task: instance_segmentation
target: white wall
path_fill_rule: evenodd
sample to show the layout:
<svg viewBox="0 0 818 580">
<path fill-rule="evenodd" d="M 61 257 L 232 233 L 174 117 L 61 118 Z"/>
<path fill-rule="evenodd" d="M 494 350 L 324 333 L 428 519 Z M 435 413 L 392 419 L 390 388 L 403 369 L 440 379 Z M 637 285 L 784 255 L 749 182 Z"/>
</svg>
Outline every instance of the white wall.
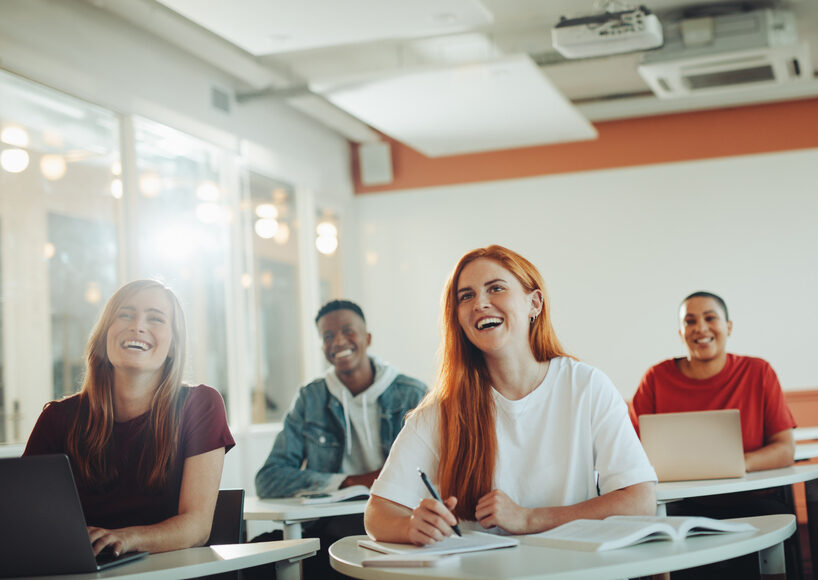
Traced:
<svg viewBox="0 0 818 580">
<path fill-rule="evenodd" d="M 724 296 L 735 322 L 728 348 L 734 352 L 761 356 L 773 364 L 785 389 L 818 386 L 818 373 L 813 362 L 818 344 L 818 191 L 814 177 L 818 160 L 818 149 L 802 151 L 571 174 L 361 196 L 354 201 L 359 230 L 358 260 L 363 274 L 350 290 L 364 305 L 373 335 L 373 351 L 431 384 L 435 377 L 440 293 L 447 276 L 463 252 L 497 242 L 523 254 L 539 268 L 547 284 L 557 333 L 569 351 L 606 372 L 626 397 L 632 396 L 643 372 L 655 362 L 684 353 L 677 331 L 677 305 L 687 293 L 704 288 Z M 367 265 L 365 252 L 378 252 L 377 264 Z"/>
</svg>

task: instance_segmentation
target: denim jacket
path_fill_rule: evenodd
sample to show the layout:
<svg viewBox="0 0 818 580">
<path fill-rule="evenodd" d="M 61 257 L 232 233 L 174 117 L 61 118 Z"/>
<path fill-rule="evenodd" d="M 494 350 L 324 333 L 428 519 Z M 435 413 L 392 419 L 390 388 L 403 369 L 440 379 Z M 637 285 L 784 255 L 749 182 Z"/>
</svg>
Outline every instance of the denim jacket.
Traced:
<svg viewBox="0 0 818 580">
<path fill-rule="evenodd" d="M 345 434 L 344 414 L 341 402 L 329 393 L 325 379 L 321 378 L 301 388 L 295 401 L 285 417 L 282 430 L 277 436 L 268 458 L 255 477 L 256 492 L 259 497 L 288 497 L 300 491 L 318 490 L 324 488 L 333 474 L 340 472 L 344 452 Z M 404 423 L 405 415 L 419 403 L 426 391 L 425 385 L 416 379 L 399 374 L 376 400 L 380 415 L 380 441 L 384 456 L 388 456 L 391 447 Z"/>
</svg>

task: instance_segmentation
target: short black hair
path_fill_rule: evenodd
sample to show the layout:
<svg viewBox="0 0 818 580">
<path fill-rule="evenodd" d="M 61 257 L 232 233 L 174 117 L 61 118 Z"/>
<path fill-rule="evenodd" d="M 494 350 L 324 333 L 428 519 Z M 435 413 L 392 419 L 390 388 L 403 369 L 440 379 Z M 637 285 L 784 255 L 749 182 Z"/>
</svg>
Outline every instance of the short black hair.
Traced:
<svg viewBox="0 0 818 580">
<path fill-rule="evenodd" d="M 359 316 L 366 324 L 366 320 L 362 309 L 358 305 L 351 301 L 347 300 L 332 300 L 321 307 L 315 318 L 316 325 L 320 319 L 325 315 L 331 312 L 339 310 L 350 310 Z"/>
<path fill-rule="evenodd" d="M 680 307 L 686 302 L 690 299 L 699 297 L 706 298 L 710 298 L 715 300 L 721 307 L 725 314 L 725 321 L 729 321 L 729 316 L 727 307 L 725 301 L 719 296 L 713 293 L 706 291 L 696 291 L 686 296 L 680 304 Z"/>
</svg>

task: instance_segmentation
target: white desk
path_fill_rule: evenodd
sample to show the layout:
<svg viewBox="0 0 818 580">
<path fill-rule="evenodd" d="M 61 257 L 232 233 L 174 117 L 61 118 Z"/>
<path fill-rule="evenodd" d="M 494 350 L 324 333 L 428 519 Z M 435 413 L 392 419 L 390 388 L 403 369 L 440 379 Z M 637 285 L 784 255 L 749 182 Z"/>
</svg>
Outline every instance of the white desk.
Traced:
<svg viewBox="0 0 818 580">
<path fill-rule="evenodd" d="M 798 461 L 812 459 L 818 456 L 818 443 L 796 443 L 794 457 L 795 461 Z"/>
<path fill-rule="evenodd" d="M 283 539 L 297 539 L 302 537 L 301 523 L 324 517 L 357 514 L 363 514 L 367 500 L 338 502 L 334 503 L 305 505 L 297 498 L 263 499 L 256 497 L 246 497 L 244 504 L 244 520 L 262 520 L 280 522 L 283 526 Z"/>
<path fill-rule="evenodd" d="M 781 543 L 795 531 L 795 517 L 788 514 L 736 519 L 752 523 L 759 529 L 755 532 L 692 537 L 680 542 L 653 542 L 616 550 L 594 553 L 524 545 L 512 548 L 462 554 L 458 565 L 427 568 L 364 568 L 359 564 L 363 559 L 377 554 L 356 545 L 359 535 L 345 538 L 333 544 L 329 549 L 332 567 L 342 573 L 356 578 L 373 580 L 448 579 L 569 580 L 591 579 L 600 580 L 643 576 L 708 564 L 759 551 L 760 557 L 783 567 L 783 547 Z"/>
<path fill-rule="evenodd" d="M 793 430 L 793 435 L 796 442 L 808 440 L 818 440 L 818 427 L 814 426 L 810 427 L 798 427 Z"/>
<path fill-rule="evenodd" d="M 655 488 L 657 501 L 665 503 L 691 498 L 771 488 L 795 483 L 806 482 L 818 479 L 818 464 L 813 465 L 798 465 L 777 469 L 753 472 L 747 474 L 742 478 L 665 482 L 658 483 Z"/>
<path fill-rule="evenodd" d="M 217 574 L 265 564 L 275 563 L 277 578 L 281 580 L 296 580 L 300 578 L 300 560 L 306 557 L 313 556 L 319 548 L 319 539 L 302 539 L 295 540 L 200 547 L 149 555 L 141 560 L 125 564 L 97 573 L 63 575 L 40 577 L 28 577 L 19 580 L 93 580 L 110 578 L 136 580 L 168 580 L 194 578 L 212 574 Z"/>
</svg>

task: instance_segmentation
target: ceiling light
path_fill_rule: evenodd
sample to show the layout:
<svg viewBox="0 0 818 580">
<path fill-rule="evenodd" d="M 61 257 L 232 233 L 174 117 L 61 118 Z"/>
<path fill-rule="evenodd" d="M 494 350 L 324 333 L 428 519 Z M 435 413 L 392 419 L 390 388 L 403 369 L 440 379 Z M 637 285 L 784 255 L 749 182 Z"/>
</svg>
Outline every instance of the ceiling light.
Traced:
<svg viewBox="0 0 818 580">
<path fill-rule="evenodd" d="M 338 245 L 338 241 L 337 237 L 323 236 L 318 236 L 316 239 L 316 247 L 319 253 L 326 255 L 332 255 L 336 250 Z"/>
<path fill-rule="evenodd" d="M 121 161 L 114 161 L 111 165 L 111 173 L 116 176 L 117 176 L 121 175 L 122 171 Z"/>
<path fill-rule="evenodd" d="M 110 187 L 110 195 L 116 199 L 121 199 L 123 196 L 123 182 L 119 179 L 112 179 Z"/>
<path fill-rule="evenodd" d="M 66 173 L 67 167 L 65 159 L 61 155 L 51 154 L 43 156 L 40 160 L 40 170 L 45 178 L 52 181 L 56 181 L 63 178 Z"/>
<path fill-rule="evenodd" d="M 262 218 L 255 221 L 254 230 L 258 236 L 264 239 L 270 239 L 274 237 L 279 227 L 278 223 L 275 219 L 269 218 Z"/>
<path fill-rule="evenodd" d="M 336 226 L 331 222 L 327 221 L 323 221 L 317 225 L 316 230 L 319 237 L 337 237 L 338 233 Z"/>
<path fill-rule="evenodd" d="M 251 287 L 253 282 L 253 279 L 251 275 L 247 273 L 243 273 L 240 279 L 240 282 L 243 288 L 247 289 Z"/>
<path fill-rule="evenodd" d="M 0 141 L 4 142 L 4 143 L 18 147 L 27 147 L 29 143 L 29 137 L 27 132 L 23 128 L 16 126 L 9 126 L 0 131 Z"/>
<path fill-rule="evenodd" d="M 29 155 L 24 149 L 7 149 L 0 153 L 0 166 L 6 171 L 10 173 L 19 173 L 23 171 L 28 167 L 29 161 Z"/>
<path fill-rule="evenodd" d="M 43 253 L 45 259 L 52 259 L 55 254 L 56 249 L 53 243 L 48 242 L 44 244 Z"/>
<path fill-rule="evenodd" d="M 255 210 L 256 215 L 260 218 L 273 219 L 278 218 L 279 213 L 277 208 L 272 204 L 268 203 L 264 203 L 258 205 Z"/>
</svg>

